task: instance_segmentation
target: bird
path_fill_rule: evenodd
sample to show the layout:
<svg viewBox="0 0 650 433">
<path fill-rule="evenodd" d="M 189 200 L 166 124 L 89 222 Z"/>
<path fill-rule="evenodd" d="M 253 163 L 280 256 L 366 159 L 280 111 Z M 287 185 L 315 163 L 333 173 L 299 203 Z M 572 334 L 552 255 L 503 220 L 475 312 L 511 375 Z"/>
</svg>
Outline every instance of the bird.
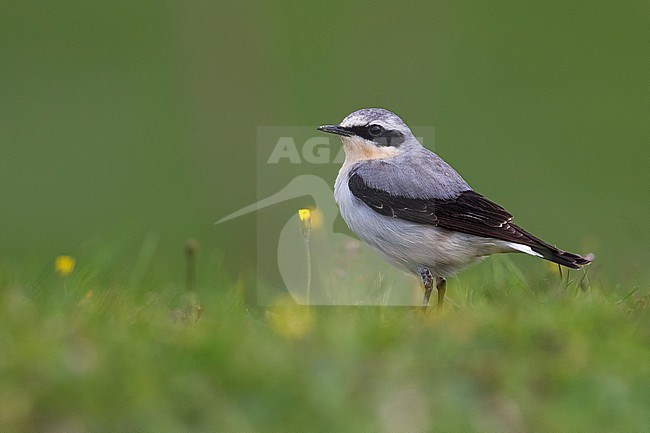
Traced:
<svg viewBox="0 0 650 433">
<path fill-rule="evenodd" d="M 323 132 L 339 135 L 346 156 L 335 181 L 334 197 L 343 219 L 351 230 L 367 245 L 393 266 L 419 277 L 424 288 L 423 309 L 427 308 L 434 285 L 437 291 L 437 308 L 442 309 L 446 291 L 446 279 L 465 267 L 495 253 L 523 253 L 550 261 L 572 269 L 578 269 L 590 263 L 592 258 L 564 251 L 538 238 L 513 222 L 513 215 L 504 208 L 477 192 L 444 160 L 421 144 L 404 121 L 393 112 L 380 108 L 365 108 L 353 112 L 336 125 L 323 125 L 316 128 Z"/>
</svg>

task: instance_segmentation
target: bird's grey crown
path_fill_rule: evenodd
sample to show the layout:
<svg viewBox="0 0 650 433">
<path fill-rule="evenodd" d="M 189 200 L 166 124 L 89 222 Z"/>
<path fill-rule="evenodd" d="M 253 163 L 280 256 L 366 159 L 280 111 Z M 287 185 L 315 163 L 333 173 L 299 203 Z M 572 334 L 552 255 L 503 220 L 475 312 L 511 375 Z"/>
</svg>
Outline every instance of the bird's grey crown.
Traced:
<svg viewBox="0 0 650 433">
<path fill-rule="evenodd" d="M 410 132 L 410 130 L 400 117 L 389 111 L 381 108 L 364 108 L 356 111 L 346 116 L 340 124 L 341 127 L 345 127 L 364 126 L 372 123 L 376 123 L 388 129 L 393 129 L 401 131 L 406 131 Z"/>
<path fill-rule="evenodd" d="M 354 112 L 347 116 L 338 126 L 343 130 L 348 131 L 353 135 L 357 136 L 381 146 L 389 146 L 396 147 L 404 145 L 414 147 L 422 146 L 414 136 L 409 127 L 395 114 L 387 110 L 379 108 L 366 108 Z M 373 134 L 372 129 L 373 127 L 377 132 Z M 378 125 L 381 129 L 377 130 Z"/>
</svg>

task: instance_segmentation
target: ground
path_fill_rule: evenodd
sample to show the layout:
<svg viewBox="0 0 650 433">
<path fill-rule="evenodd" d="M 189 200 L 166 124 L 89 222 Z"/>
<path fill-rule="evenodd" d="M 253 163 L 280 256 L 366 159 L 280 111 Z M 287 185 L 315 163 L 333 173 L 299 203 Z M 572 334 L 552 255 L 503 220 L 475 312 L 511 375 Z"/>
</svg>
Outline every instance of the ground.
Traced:
<svg viewBox="0 0 650 433">
<path fill-rule="evenodd" d="M 305 307 L 281 305 L 259 306 L 244 302 L 248 288 L 244 282 L 221 280 L 216 287 L 201 278 L 192 294 L 181 285 L 141 281 L 135 286 L 101 285 L 81 269 L 24 284 L 4 271 L 0 285 L 0 431 L 538 431 L 647 431 L 650 426 L 646 408 L 650 407 L 650 324 L 647 308 L 648 292 L 638 288 L 604 290 L 593 275 L 576 272 L 527 278 L 513 270 L 512 262 L 497 260 L 496 266 L 479 268 L 465 277 L 449 280 L 449 303 L 442 313 L 402 307 Z"/>
</svg>

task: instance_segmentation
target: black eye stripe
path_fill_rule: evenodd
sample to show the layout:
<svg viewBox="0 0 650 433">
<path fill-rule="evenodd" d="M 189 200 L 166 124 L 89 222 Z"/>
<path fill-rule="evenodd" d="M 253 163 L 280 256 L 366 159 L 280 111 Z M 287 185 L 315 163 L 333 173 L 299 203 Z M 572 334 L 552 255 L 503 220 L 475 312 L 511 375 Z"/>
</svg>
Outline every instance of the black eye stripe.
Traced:
<svg viewBox="0 0 650 433">
<path fill-rule="evenodd" d="M 369 124 L 369 125 L 345 127 L 344 129 L 348 130 L 354 134 L 367 140 L 375 142 L 375 144 L 382 146 L 390 146 L 397 147 L 404 141 L 404 137 L 402 133 L 396 130 L 388 130 L 383 128 L 379 135 L 371 135 L 368 127 L 377 126 L 381 126 L 379 125 Z"/>
<path fill-rule="evenodd" d="M 349 127 L 345 128 L 353 133 L 358 136 L 368 140 L 373 140 L 374 137 L 373 137 L 369 134 L 367 126 L 352 126 L 354 127 Z"/>
</svg>

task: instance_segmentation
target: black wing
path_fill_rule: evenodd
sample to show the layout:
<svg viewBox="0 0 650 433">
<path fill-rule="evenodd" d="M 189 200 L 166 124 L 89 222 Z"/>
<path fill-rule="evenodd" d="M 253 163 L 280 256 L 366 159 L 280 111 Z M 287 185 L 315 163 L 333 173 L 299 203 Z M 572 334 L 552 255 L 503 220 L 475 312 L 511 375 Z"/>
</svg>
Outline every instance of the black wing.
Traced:
<svg viewBox="0 0 650 433">
<path fill-rule="evenodd" d="M 441 199 L 429 198 L 419 199 L 392 195 L 385 191 L 368 186 L 360 175 L 353 173 L 349 179 L 348 185 L 353 195 L 379 214 L 418 223 L 436 226 L 451 230 L 483 237 L 499 239 L 528 246 L 546 259 L 571 268 L 578 268 L 590 261 L 580 256 L 560 250 L 537 238 L 511 222 L 513 216 L 505 209 L 472 190 L 468 190 L 451 199 Z"/>
</svg>

